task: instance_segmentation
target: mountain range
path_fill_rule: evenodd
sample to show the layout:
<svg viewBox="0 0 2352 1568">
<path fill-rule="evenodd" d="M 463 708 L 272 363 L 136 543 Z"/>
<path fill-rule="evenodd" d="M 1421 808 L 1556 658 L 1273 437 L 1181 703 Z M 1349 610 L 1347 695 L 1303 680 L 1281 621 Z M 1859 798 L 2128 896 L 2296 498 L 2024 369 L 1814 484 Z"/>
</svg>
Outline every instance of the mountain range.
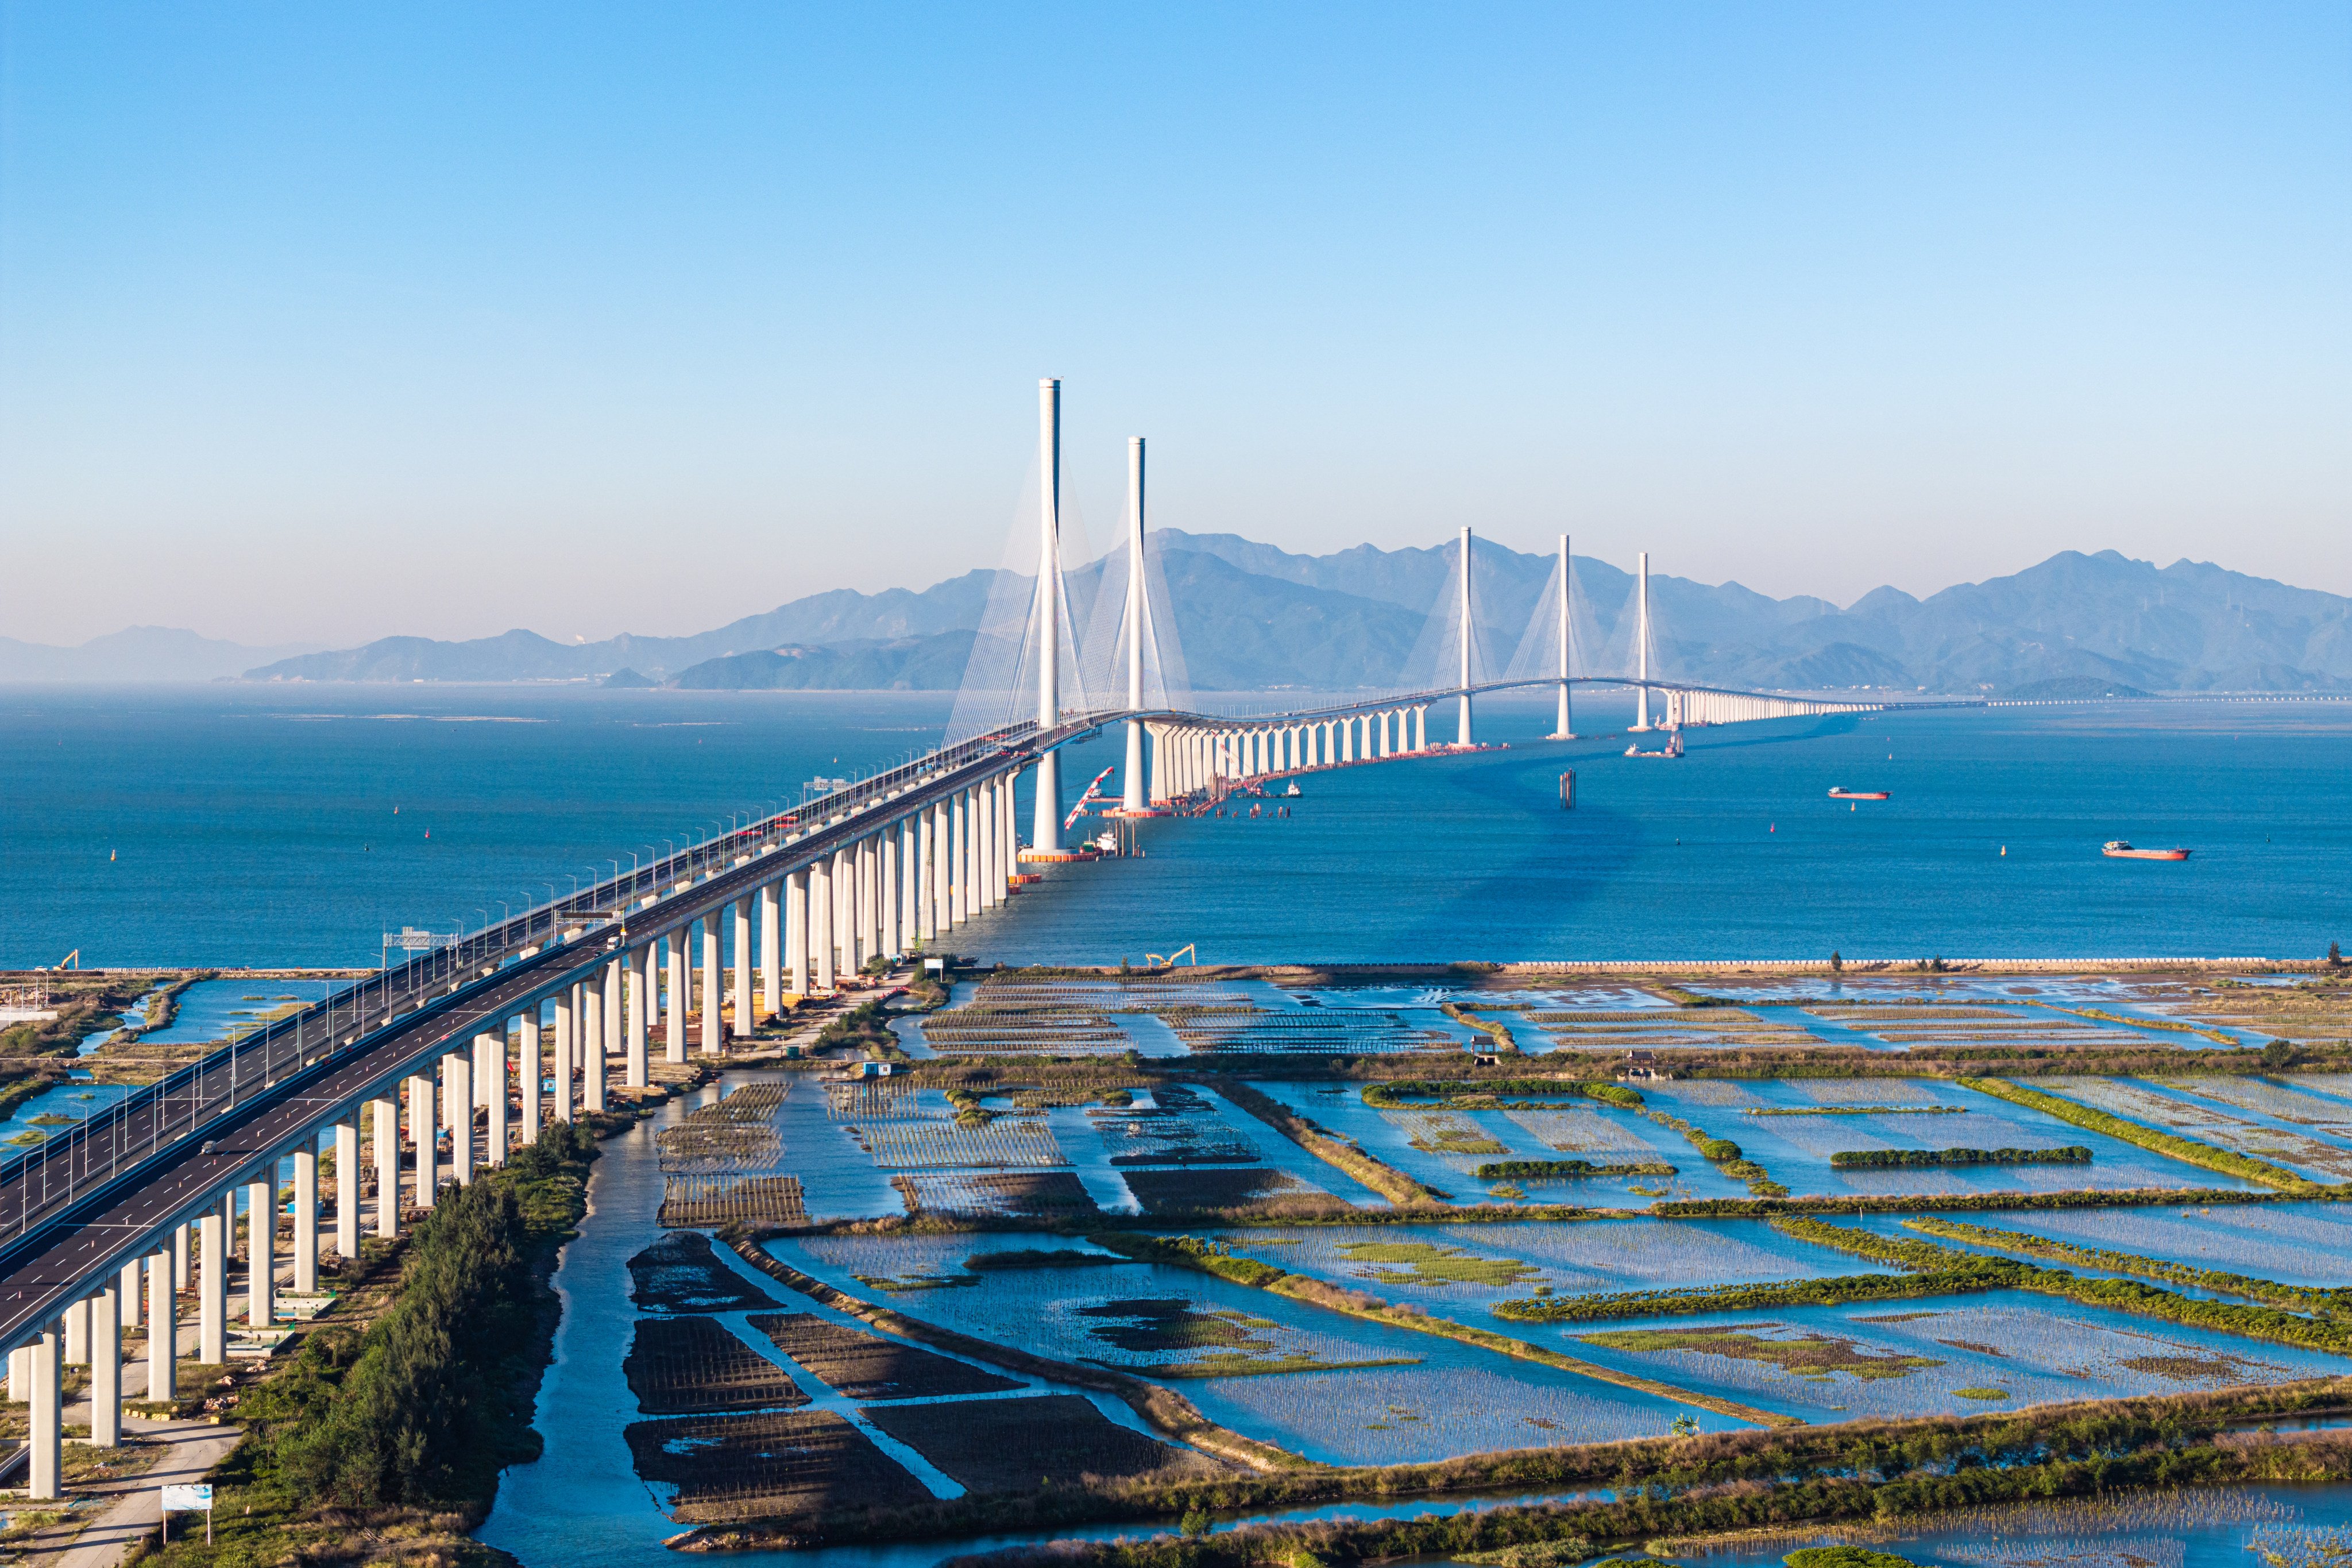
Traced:
<svg viewBox="0 0 2352 1568">
<path fill-rule="evenodd" d="M 1738 688 L 2065 695 L 2168 691 L 2352 691 L 2352 600 L 2184 560 L 2162 568 L 2105 551 L 2060 553 L 2020 573 L 1917 597 L 1884 586 L 1844 607 L 1807 595 L 1778 600 L 1731 583 L 1713 586 L 1662 574 L 1651 577 L 1654 673 Z M 522 629 L 467 642 L 389 637 L 355 648 L 250 658 L 238 665 L 246 679 L 335 681 L 590 681 L 706 689 L 956 688 L 984 613 L 995 574 L 973 571 L 919 590 L 821 592 L 697 636 L 562 644 Z M 1433 610 L 1452 607 L 1455 549 L 1353 549 L 1311 557 L 1232 535 L 1160 531 L 1153 539 L 1192 689 L 1203 690 L 1388 689 L 1432 675 L 1412 667 Z M 0 679 L 214 678 L 234 646 L 142 627 L 68 651 L 0 641 Z M 1532 630 L 1555 561 L 1480 542 L 1473 553 L 1473 598 L 1486 642 L 1477 662 L 1488 674 L 1551 668 L 1549 614 Z M 1630 669 L 1634 577 L 1603 561 L 1575 560 L 1580 672 L 1613 673 Z M 1102 563 L 1068 574 L 1074 619 L 1086 626 Z M 140 639 L 161 658 L 141 666 L 119 639 Z"/>
<path fill-rule="evenodd" d="M 205 637 L 184 628 L 131 626 L 70 647 L 35 644 L 0 636 L 0 682 L 62 681 L 72 682 L 180 681 L 234 678 L 259 664 L 317 651 L 318 644 L 254 647 Z"/>
</svg>

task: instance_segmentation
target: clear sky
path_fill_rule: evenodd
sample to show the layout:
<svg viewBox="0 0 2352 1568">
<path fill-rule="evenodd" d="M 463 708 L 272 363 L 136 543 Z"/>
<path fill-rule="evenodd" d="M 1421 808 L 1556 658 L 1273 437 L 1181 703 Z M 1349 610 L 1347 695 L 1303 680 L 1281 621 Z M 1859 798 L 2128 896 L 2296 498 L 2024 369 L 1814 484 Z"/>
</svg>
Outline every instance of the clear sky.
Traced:
<svg viewBox="0 0 2352 1568">
<path fill-rule="evenodd" d="M 258 643 L 421 635 L 688 633 L 823 588 L 918 585 L 998 558 L 1032 457 L 1035 378 L 1065 377 L 1071 489 L 1098 537 L 1118 511 L 1125 437 L 1152 437 L 1155 521 L 1305 549 L 1436 542 L 1463 522 L 1525 549 L 1572 530 L 1582 552 L 1779 594 L 1932 588 L 2012 571 L 2064 546 L 2200 560 L 2352 594 L 2352 5 L 2330 4 L 907 5 L 0 4 L 0 635 L 63 643 L 142 621 Z"/>
</svg>

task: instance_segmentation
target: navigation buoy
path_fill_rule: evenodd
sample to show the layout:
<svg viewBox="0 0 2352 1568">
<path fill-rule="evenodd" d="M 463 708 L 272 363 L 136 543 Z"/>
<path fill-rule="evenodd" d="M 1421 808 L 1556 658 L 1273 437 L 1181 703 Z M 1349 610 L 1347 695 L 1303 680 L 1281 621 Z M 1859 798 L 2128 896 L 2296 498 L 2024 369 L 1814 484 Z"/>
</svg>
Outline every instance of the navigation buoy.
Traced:
<svg viewBox="0 0 2352 1568">
<path fill-rule="evenodd" d="M 2005 845 L 2000 847 L 2000 857 L 2005 858 L 2006 854 L 2006 847 Z"/>
</svg>

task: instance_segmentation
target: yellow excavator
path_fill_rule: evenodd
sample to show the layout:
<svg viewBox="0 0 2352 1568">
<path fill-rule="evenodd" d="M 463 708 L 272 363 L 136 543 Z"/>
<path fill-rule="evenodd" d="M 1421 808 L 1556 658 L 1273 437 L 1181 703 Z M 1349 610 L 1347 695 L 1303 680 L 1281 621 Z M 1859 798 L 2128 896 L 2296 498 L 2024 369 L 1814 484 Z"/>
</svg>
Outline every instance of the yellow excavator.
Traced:
<svg viewBox="0 0 2352 1568">
<path fill-rule="evenodd" d="M 1147 964 L 1151 967 L 1173 967 L 1181 961 L 1189 957 L 1196 967 L 1198 963 L 1195 944 L 1190 943 L 1167 956 L 1146 952 Z"/>
</svg>

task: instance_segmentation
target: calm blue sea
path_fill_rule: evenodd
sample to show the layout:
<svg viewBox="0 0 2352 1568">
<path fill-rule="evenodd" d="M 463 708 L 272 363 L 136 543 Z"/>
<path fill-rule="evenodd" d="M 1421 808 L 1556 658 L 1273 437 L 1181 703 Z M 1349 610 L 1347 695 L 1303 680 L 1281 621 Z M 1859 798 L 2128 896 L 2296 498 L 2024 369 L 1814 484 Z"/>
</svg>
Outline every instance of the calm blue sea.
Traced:
<svg viewBox="0 0 2352 1568">
<path fill-rule="evenodd" d="M 1290 817 L 1147 823 L 1141 857 L 1064 868 L 959 935 L 958 947 L 989 957 L 1113 963 L 1195 943 L 1202 961 L 1614 958 L 2231 955 L 2311 957 L 2352 936 L 2352 703 L 2105 704 L 1795 720 L 1692 731 L 1682 762 L 1622 758 L 1623 738 L 1548 743 L 1549 703 L 1486 700 L 1480 734 L 1510 749 L 1309 776 Z M 87 963 L 373 963 L 385 929 L 466 926 L 750 813 L 794 798 L 812 776 L 870 770 L 933 743 L 948 712 L 946 694 L 612 692 L 524 687 L 247 688 L 0 689 L 0 967 L 54 963 L 77 947 Z M 2196 850 L 2186 864 L 2108 861 L 2098 845 L 2113 837 Z M 1071 789 L 1118 758 L 1109 734 L 1065 767 Z M 1825 796 L 1832 785 L 1891 789 L 1893 800 L 1852 809 Z M 1583 728 L 1621 728 L 1626 708 L 1582 701 Z M 1577 772 L 1577 808 L 1559 808 L 1559 776 Z M 1451 733 L 1450 710 L 1432 710 L 1432 733 Z"/>
</svg>

